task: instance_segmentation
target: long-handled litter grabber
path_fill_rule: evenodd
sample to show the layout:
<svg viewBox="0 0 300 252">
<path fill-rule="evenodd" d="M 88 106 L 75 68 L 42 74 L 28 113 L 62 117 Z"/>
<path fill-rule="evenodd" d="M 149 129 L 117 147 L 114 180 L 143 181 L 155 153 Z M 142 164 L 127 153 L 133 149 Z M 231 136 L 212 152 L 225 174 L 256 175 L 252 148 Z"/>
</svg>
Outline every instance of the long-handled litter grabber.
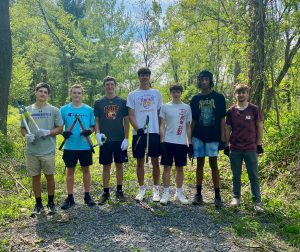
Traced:
<svg viewBox="0 0 300 252">
<path fill-rule="evenodd" d="M 17 105 L 17 106 L 19 110 L 20 118 L 24 125 L 28 134 L 32 134 L 29 127 L 27 122 L 26 119 L 25 114 L 24 116 L 24 111 L 19 107 L 17 102 L 16 101 Z"/>
<path fill-rule="evenodd" d="M 89 136 L 87 136 L 85 137 L 89 145 L 91 150 L 92 150 L 93 153 L 95 153 L 94 146 Z M 81 128 L 82 132 L 85 131 L 84 125 L 83 124 L 80 118 L 77 116 L 77 119 Z"/>
<path fill-rule="evenodd" d="M 77 114 L 74 121 L 75 122 L 73 122 L 68 131 L 69 132 L 71 133 L 77 121 Z M 67 138 L 64 138 L 64 139 L 59 148 L 60 151 L 62 149 L 64 145 L 67 140 Z"/>
<path fill-rule="evenodd" d="M 148 119 L 148 123 L 146 125 L 146 133 L 147 131 L 146 135 L 147 133 L 146 140 L 146 147 L 145 151 L 146 159 L 145 161 L 147 165 L 148 164 L 149 156 L 148 154 L 149 150 L 149 117 L 147 114 Z"/>
<path fill-rule="evenodd" d="M 33 124 L 37 131 L 39 130 L 39 126 L 36 123 L 32 117 L 30 113 L 26 108 L 20 101 L 16 101 L 16 104 L 19 110 L 19 113 L 23 115 L 24 117 L 25 118 L 26 118 Z M 27 128 L 26 129 L 28 132 Z M 28 124 L 27 125 L 28 127 Z M 26 128 L 26 125 L 25 126 Z"/>
<path fill-rule="evenodd" d="M 148 128 L 149 120 L 149 115 L 147 115 L 145 123 L 143 127 L 143 131 L 144 130 Z M 139 136 L 135 145 L 134 150 L 136 150 L 141 138 L 141 136 Z"/>
</svg>

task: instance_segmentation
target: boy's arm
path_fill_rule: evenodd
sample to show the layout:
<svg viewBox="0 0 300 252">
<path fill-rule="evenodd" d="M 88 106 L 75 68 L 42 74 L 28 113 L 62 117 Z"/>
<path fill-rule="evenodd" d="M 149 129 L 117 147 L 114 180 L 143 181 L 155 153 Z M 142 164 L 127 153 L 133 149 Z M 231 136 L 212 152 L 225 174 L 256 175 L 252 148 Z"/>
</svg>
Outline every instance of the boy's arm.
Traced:
<svg viewBox="0 0 300 252">
<path fill-rule="evenodd" d="M 124 134 L 126 139 L 128 139 L 129 135 L 129 116 L 125 116 L 123 120 L 124 126 Z"/>
<path fill-rule="evenodd" d="M 186 125 L 187 136 L 188 140 L 188 144 L 192 144 L 191 135 L 192 132 L 191 127 L 191 123 L 189 122 L 187 122 Z"/>
<path fill-rule="evenodd" d="M 160 118 L 160 142 L 163 142 L 165 135 L 165 120 L 162 118 Z"/>
<path fill-rule="evenodd" d="M 221 140 L 222 142 L 226 142 L 226 131 L 225 127 L 226 129 L 225 117 L 222 117 L 220 122 L 221 134 Z"/>
<path fill-rule="evenodd" d="M 225 145 L 228 146 L 229 144 L 230 137 L 232 130 L 230 125 L 226 124 L 225 127 Z"/>
<path fill-rule="evenodd" d="M 135 117 L 134 110 L 130 108 L 128 108 L 128 113 L 129 121 L 134 129 L 137 131 L 138 129 L 138 124 Z"/>
<path fill-rule="evenodd" d="M 263 135 L 263 122 L 261 121 L 257 122 L 256 121 L 257 131 L 257 145 L 262 145 Z"/>
</svg>

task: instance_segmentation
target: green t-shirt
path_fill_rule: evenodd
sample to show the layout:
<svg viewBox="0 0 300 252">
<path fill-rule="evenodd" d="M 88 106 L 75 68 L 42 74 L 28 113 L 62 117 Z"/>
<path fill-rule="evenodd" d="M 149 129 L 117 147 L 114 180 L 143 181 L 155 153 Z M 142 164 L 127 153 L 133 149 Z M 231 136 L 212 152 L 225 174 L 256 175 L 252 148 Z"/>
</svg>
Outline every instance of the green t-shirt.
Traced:
<svg viewBox="0 0 300 252">
<path fill-rule="evenodd" d="M 62 121 L 59 109 L 47 103 L 43 108 L 38 108 L 33 104 L 29 106 L 28 105 L 27 109 L 31 114 L 32 117 L 40 129 L 46 129 L 51 130 L 59 126 L 63 126 L 63 121 Z M 56 136 L 47 136 L 39 138 L 36 137 L 33 143 L 27 144 L 25 150 L 26 154 L 37 156 L 41 156 L 53 154 L 55 153 L 56 143 Z M 32 123 L 26 118 L 31 133 L 36 134 L 36 129 Z M 20 127 L 25 127 L 24 123 L 22 122 Z"/>
</svg>

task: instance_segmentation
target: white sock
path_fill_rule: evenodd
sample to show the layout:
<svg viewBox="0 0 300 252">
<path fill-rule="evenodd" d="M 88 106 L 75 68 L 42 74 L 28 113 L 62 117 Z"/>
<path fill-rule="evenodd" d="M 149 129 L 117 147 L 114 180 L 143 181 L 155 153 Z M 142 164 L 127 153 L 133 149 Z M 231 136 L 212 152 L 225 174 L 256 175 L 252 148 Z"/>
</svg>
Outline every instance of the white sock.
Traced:
<svg viewBox="0 0 300 252">
<path fill-rule="evenodd" d="M 170 193 L 170 191 L 169 187 L 164 187 L 164 193 Z"/>
<path fill-rule="evenodd" d="M 159 186 L 157 185 L 153 185 L 153 189 L 159 190 Z"/>
<path fill-rule="evenodd" d="M 183 193 L 183 189 L 181 188 L 176 188 L 176 193 Z"/>
</svg>

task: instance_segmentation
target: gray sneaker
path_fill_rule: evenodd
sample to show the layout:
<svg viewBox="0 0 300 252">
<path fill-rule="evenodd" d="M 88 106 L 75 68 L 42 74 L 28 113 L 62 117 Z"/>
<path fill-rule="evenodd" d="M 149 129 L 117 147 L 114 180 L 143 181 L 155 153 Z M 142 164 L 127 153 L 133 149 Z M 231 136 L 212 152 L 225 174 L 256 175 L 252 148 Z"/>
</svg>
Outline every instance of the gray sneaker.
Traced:
<svg viewBox="0 0 300 252">
<path fill-rule="evenodd" d="M 264 211 L 264 209 L 261 202 L 256 202 L 258 203 L 254 203 L 254 208 L 255 212 L 259 213 L 263 213 Z"/>
</svg>

